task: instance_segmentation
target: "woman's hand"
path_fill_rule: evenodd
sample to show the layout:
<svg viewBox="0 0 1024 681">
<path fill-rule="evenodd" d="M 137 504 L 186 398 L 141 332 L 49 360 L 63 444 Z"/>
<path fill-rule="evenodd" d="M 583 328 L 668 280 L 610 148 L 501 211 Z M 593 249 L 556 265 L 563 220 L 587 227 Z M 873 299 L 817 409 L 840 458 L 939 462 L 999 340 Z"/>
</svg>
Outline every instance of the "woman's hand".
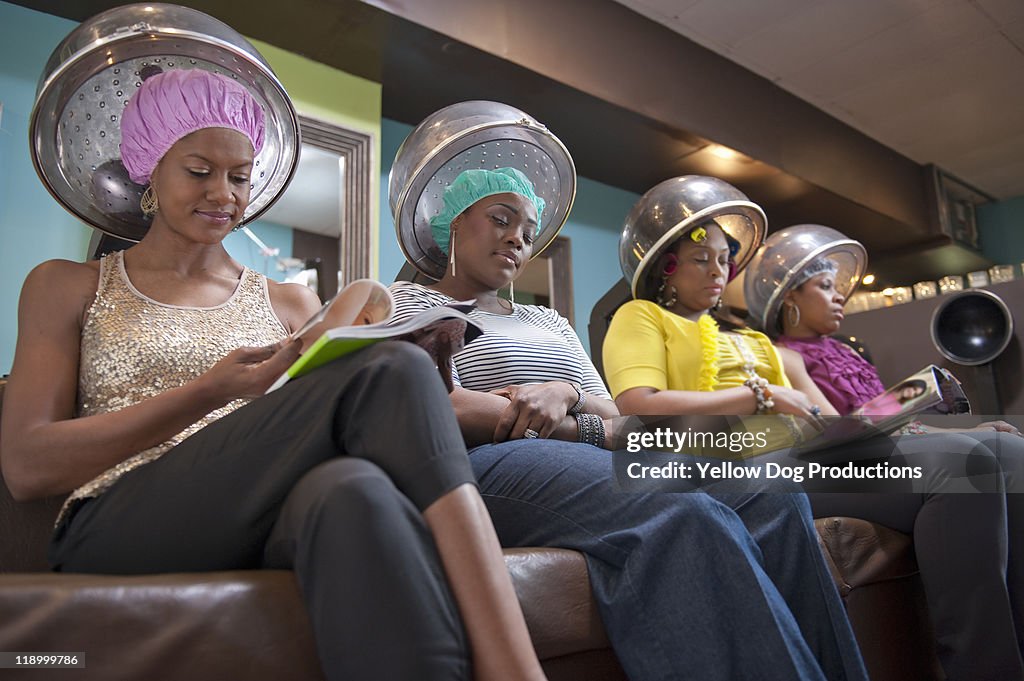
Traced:
<svg viewBox="0 0 1024 681">
<path fill-rule="evenodd" d="M 216 403 L 223 405 L 240 398 L 255 398 L 261 396 L 288 368 L 300 355 L 301 343 L 295 340 L 285 343 L 277 343 L 263 347 L 243 347 L 230 352 L 195 381 Z"/>
<path fill-rule="evenodd" d="M 1021 436 L 1021 432 L 1017 427 L 1007 422 L 1000 420 L 996 420 L 994 421 L 984 422 L 973 428 L 970 430 L 981 431 L 988 431 L 1003 432 L 1016 435 Z"/>
<path fill-rule="evenodd" d="M 812 412 L 814 406 L 808 396 L 798 390 L 781 386 L 771 385 L 772 400 L 774 404 L 773 411 L 779 414 L 790 414 L 796 416 L 812 418 L 820 415 L 820 406 L 816 413 Z"/>
<path fill-rule="evenodd" d="M 537 437 L 548 438 L 563 421 L 568 413 L 568 409 L 579 399 L 575 389 L 566 382 L 548 382 L 534 385 L 514 385 L 492 391 L 492 393 L 508 399 L 510 403 L 502 413 L 494 432 L 494 441 L 499 442 L 526 437 L 527 430 L 535 432 Z"/>
</svg>

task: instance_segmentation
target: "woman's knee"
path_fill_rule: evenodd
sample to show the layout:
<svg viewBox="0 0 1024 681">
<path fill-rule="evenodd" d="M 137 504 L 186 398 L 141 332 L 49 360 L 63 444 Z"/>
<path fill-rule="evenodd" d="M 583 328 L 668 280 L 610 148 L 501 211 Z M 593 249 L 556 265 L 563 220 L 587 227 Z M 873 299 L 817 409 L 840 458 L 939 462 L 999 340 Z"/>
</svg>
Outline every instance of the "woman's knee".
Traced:
<svg viewBox="0 0 1024 681">
<path fill-rule="evenodd" d="M 960 433 L 950 432 L 924 435 L 908 435 L 898 439 L 897 455 L 903 460 L 900 462 L 917 470 L 916 491 L 927 493 L 950 492 L 1004 492 L 1003 471 L 999 458 L 984 440 L 971 433 Z"/>
<path fill-rule="evenodd" d="M 386 473 L 377 465 L 367 460 L 353 457 L 339 457 L 320 464 L 306 473 L 291 490 L 285 502 L 286 511 L 303 513 L 335 513 L 349 517 L 356 517 L 371 512 L 379 512 L 383 508 L 392 508 L 402 496 Z"/>
<path fill-rule="evenodd" d="M 297 482 L 288 495 L 264 548 L 264 567 L 291 567 L 316 555 L 319 561 L 338 560 L 351 551 L 378 552 L 393 552 L 396 541 L 403 545 L 421 541 L 427 534 L 426 525 L 413 503 L 397 489 L 384 471 L 370 461 L 342 456 L 319 465 L 309 471 Z"/>
</svg>

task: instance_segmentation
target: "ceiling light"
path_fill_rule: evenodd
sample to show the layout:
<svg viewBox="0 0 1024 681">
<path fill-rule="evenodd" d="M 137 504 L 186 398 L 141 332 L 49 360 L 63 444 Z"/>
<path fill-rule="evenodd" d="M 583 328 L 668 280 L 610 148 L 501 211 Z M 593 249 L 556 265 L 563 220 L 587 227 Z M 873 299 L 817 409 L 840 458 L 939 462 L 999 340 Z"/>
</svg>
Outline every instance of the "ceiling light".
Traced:
<svg viewBox="0 0 1024 681">
<path fill-rule="evenodd" d="M 739 160 L 742 156 L 740 153 L 728 147 L 717 144 L 713 144 L 708 147 L 709 152 L 715 156 L 727 160 Z"/>
</svg>

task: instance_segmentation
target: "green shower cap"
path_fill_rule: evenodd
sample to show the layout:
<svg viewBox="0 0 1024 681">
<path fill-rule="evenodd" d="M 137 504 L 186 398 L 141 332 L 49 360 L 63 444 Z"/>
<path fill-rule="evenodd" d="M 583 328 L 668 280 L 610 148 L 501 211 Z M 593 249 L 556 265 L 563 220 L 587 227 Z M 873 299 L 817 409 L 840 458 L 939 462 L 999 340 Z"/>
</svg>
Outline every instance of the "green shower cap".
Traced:
<svg viewBox="0 0 1024 681">
<path fill-rule="evenodd" d="M 536 195 L 529 179 L 520 171 L 514 168 L 503 168 L 494 170 L 465 170 L 444 191 L 444 209 L 430 220 L 433 237 L 443 253 L 448 254 L 450 238 L 450 226 L 452 221 L 465 210 L 484 197 L 504 193 L 515 193 L 523 196 L 533 203 L 537 211 L 538 229 L 545 204 L 544 199 Z"/>
</svg>

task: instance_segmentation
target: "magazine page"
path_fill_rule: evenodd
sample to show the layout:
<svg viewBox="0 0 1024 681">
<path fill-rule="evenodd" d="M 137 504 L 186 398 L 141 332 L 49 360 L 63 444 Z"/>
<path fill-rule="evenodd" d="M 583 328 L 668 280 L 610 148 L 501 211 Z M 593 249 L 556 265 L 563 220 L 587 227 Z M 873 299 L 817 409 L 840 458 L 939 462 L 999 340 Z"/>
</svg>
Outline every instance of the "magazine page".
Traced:
<svg viewBox="0 0 1024 681">
<path fill-rule="evenodd" d="M 809 438 L 796 448 L 799 452 L 808 452 L 891 433 L 909 422 L 918 414 L 945 404 L 941 385 L 945 380 L 942 369 L 934 365 L 930 365 L 901 381 L 866 403 L 848 416 L 822 419 L 821 432 Z"/>
<path fill-rule="evenodd" d="M 329 362 L 380 341 L 391 339 L 409 340 L 423 346 L 429 331 L 443 327 L 444 345 L 450 346 L 458 344 L 459 348 L 479 336 L 484 331 L 466 315 L 476 304 L 472 301 L 430 308 L 400 323 L 388 325 L 387 320 L 375 323 L 332 328 L 320 335 L 267 391 L 268 393 L 279 388 L 292 379 L 303 375 Z M 308 333 L 317 330 L 325 321 L 321 319 Z"/>
<path fill-rule="evenodd" d="M 348 284 L 330 300 L 297 331 L 291 336 L 302 340 L 304 352 L 327 331 L 341 327 L 361 326 L 388 323 L 394 310 L 394 301 L 388 288 L 379 282 L 369 279 L 359 279 Z"/>
<path fill-rule="evenodd" d="M 939 383 L 938 367 L 930 365 L 920 371 L 891 387 L 877 397 L 873 398 L 851 414 L 855 416 L 864 416 L 880 427 L 887 421 L 905 414 L 912 415 L 933 406 L 942 399 Z"/>
</svg>

